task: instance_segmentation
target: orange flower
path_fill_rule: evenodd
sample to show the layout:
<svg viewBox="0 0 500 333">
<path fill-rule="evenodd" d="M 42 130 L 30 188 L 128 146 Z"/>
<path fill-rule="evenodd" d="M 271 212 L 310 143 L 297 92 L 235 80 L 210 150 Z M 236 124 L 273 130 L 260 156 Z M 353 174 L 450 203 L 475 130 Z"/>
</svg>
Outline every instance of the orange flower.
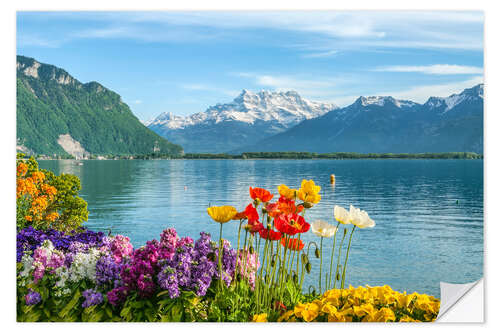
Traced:
<svg viewBox="0 0 500 333">
<path fill-rule="evenodd" d="M 282 214 L 291 214 L 300 213 L 304 208 L 302 205 L 296 206 L 294 201 L 288 199 L 284 197 L 280 197 L 277 203 L 271 203 L 266 206 L 266 209 L 271 217 L 275 218 Z"/>
<path fill-rule="evenodd" d="M 241 220 L 246 219 L 247 215 L 246 217 L 245 211 L 241 211 L 243 212 L 238 212 L 233 218 L 233 220 Z"/>
<path fill-rule="evenodd" d="M 30 178 L 32 179 L 34 183 L 41 183 L 45 178 L 45 174 L 43 172 L 39 171 L 34 171 L 36 172 L 33 172 Z"/>
<path fill-rule="evenodd" d="M 59 217 L 59 214 L 57 212 L 53 212 L 48 214 L 47 214 L 45 218 L 46 218 L 46 220 L 53 222 Z"/>
<path fill-rule="evenodd" d="M 303 241 L 296 239 L 289 238 L 287 242 L 287 240 L 286 238 L 282 238 L 281 240 L 281 244 L 291 250 L 295 251 L 299 251 L 303 249 L 304 248 L 304 244 Z"/>
<path fill-rule="evenodd" d="M 250 187 L 249 189 L 250 195 L 251 198 L 255 200 L 259 200 L 262 202 L 269 202 L 273 197 L 273 195 L 268 191 L 264 189 L 260 188 L 254 188 Z"/>
<path fill-rule="evenodd" d="M 27 164 L 21 162 L 21 163 L 18 164 L 17 169 L 17 176 L 19 177 L 23 177 L 25 176 L 28 169 L 28 168 Z"/>
<path fill-rule="evenodd" d="M 26 217 L 25 215 L 25 219 L 30 222 L 32 221 L 32 216 L 27 215 Z"/>
<path fill-rule="evenodd" d="M 53 186 L 46 184 L 42 184 L 41 187 L 42 191 L 51 197 L 55 195 L 57 193 L 57 189 Z"/>
</svg>

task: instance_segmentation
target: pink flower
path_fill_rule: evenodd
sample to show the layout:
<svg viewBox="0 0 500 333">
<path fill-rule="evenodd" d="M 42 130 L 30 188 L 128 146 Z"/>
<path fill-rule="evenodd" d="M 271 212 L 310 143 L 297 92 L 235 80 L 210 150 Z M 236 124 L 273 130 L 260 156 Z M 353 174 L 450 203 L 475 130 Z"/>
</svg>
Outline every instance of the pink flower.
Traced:
<svg viewBox="0 0 500 333">
<path fill-rule="evenodd" d="M 130 241 L 129 237 L 128 237 L 121 235 L 116 235 L 111 243 L 110 249 L 116 262 L 120 263 L 124 257 L 129 257 L 133 252 L 133 247 Z"/>
</svg>

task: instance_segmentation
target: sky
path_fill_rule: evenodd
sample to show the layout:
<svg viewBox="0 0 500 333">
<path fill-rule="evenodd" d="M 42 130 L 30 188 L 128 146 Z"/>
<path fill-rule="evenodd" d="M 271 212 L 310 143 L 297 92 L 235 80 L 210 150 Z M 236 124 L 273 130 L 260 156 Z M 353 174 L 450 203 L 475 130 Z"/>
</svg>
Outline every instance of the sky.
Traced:
<svg viewBox="0 0 500 333">
<path fill-rule="evenodd" d="M 64 69 L 82 83 L 96 81 L 119 94 L 139 119 L 148 120 L 166 111 L 183 116 L 204 111 L 211 105 L 231 102 L 243 89 L 284 91 L 295 90 L 303 97 L 313 101 L 332 102 L 340 106 L 350 105 L 359 96 L 386 95 L 423 103 L 431 96 L 444 97 L 483 82 L 483 13 L 478 11 L 201 11 L 149 12 L 17 12 L 17 53 Z"/>
</svg>

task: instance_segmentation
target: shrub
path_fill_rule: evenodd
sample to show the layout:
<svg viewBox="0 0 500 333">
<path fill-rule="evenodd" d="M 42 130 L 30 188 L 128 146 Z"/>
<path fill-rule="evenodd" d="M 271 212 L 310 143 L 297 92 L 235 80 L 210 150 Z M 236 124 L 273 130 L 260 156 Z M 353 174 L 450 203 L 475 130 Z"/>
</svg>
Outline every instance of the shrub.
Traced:
<svg viewBox="0 0 500 333">
<path fill-rule="evenodd" d="M 63 174 L 56 176 L 50 171 L 39 169 L 38 164 L 33 157 L 27 160 L 23 160 L 24 155 L 18 153 L 17 164 L 16 195 L 16 224 L 18 229 L 22 229 L 28 226 L 32 226 L 36 229 L 51 229 L 68 232 L 77 229 L 88 217 L 87 203 L 81 198 L 77 196 L 81 187 L 79 178 L 73 175 Z"/>
</svg>

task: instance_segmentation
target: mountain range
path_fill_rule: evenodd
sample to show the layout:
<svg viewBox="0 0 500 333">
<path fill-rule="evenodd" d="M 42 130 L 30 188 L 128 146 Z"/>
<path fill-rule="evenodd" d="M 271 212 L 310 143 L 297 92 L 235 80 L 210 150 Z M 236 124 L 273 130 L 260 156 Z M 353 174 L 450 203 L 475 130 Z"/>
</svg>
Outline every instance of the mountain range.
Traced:
<svg viewBox="0 0 500 333">
<path fill-rule="evenodd" d="M 287 130 L 305 120 L 315 118 L 337 108 L 336 104 L 314 102 L 301 98 L 296 91 L 276 92 L 262 91 L 255 93 L 244 89 L 231 103 L 214 105 L 210 107 L 204 112 L 196 113 L 187 117 L 177 116 L 170 113 L 163 113 L 154 119 L 144 123 L 151 129 L 165 138 L 182 146 L 186 152 L 195 153 L 216 153 L 230 151 L 246 145 L 253 144 L 265 137 L 269 137 Z"/>
<path fill-rule="evenodd" d="M 243 90 L 232 102 L 211 106 L 207 110 L 184 117 L 165 112 L 143 125 L 116 93 L 96 82 L 81 83 L 64 70 L 55 66 L 41 63 L 32 58 L 17 55 L 17 150 L 37 154 L 84 157 L 90 155 L 138 155 L 156 153 L 163 155 L 180 156 L 184 153 L 223 153 L 300 151 L 321 153 L 336 152 L 377 153 L 466 152 L 483 153 L 483 83 L 447 97 L 431 97 L 423 104 L 386 96 L 361 96 L 351 105 L 341 108 L 334 104 L 307 100 L 294 91 L 280 92 Z"/>
<path fill-rule="evenodd" d="M 301 98 L 295 91 L 281 92 L 273 92 L 263 91 L 256 93 L 245 90 L 230 103 L 209 107 L 205 112 L 197 113 L 187 117 L 176 116 L 170 113 L 164 113 L 146 124 L 151 129 L 171 141 L 182 145 L 186 152 L 221 153 L 302 151 L 322 153 L 332 152 L 385 153 L 414 153 L 463 151 L 483 153 L 483 83 L 447 97 L 431 97 L 423 104 L 405 100 L 399 100 L 389 96 L 361 96 L 351 105 L 341 108 L 333 104 L 314 102 Z"/>
<path fill-rule="evenodd" d="M 94 154 L 99 155 L 113 154 L 122 155 L 149 154 L 155 152 L 169 155 L 182 155 L 183 151 L 181 147 L 169 142 L 144 126 L 122 100 L 119 95 L 96 82 L 81 83 L 64 70 L 55 66 L 41 63 L 32 58 L 17 55 L 17 150 L 36 154 L 84 157 Z"/>
</svg>

